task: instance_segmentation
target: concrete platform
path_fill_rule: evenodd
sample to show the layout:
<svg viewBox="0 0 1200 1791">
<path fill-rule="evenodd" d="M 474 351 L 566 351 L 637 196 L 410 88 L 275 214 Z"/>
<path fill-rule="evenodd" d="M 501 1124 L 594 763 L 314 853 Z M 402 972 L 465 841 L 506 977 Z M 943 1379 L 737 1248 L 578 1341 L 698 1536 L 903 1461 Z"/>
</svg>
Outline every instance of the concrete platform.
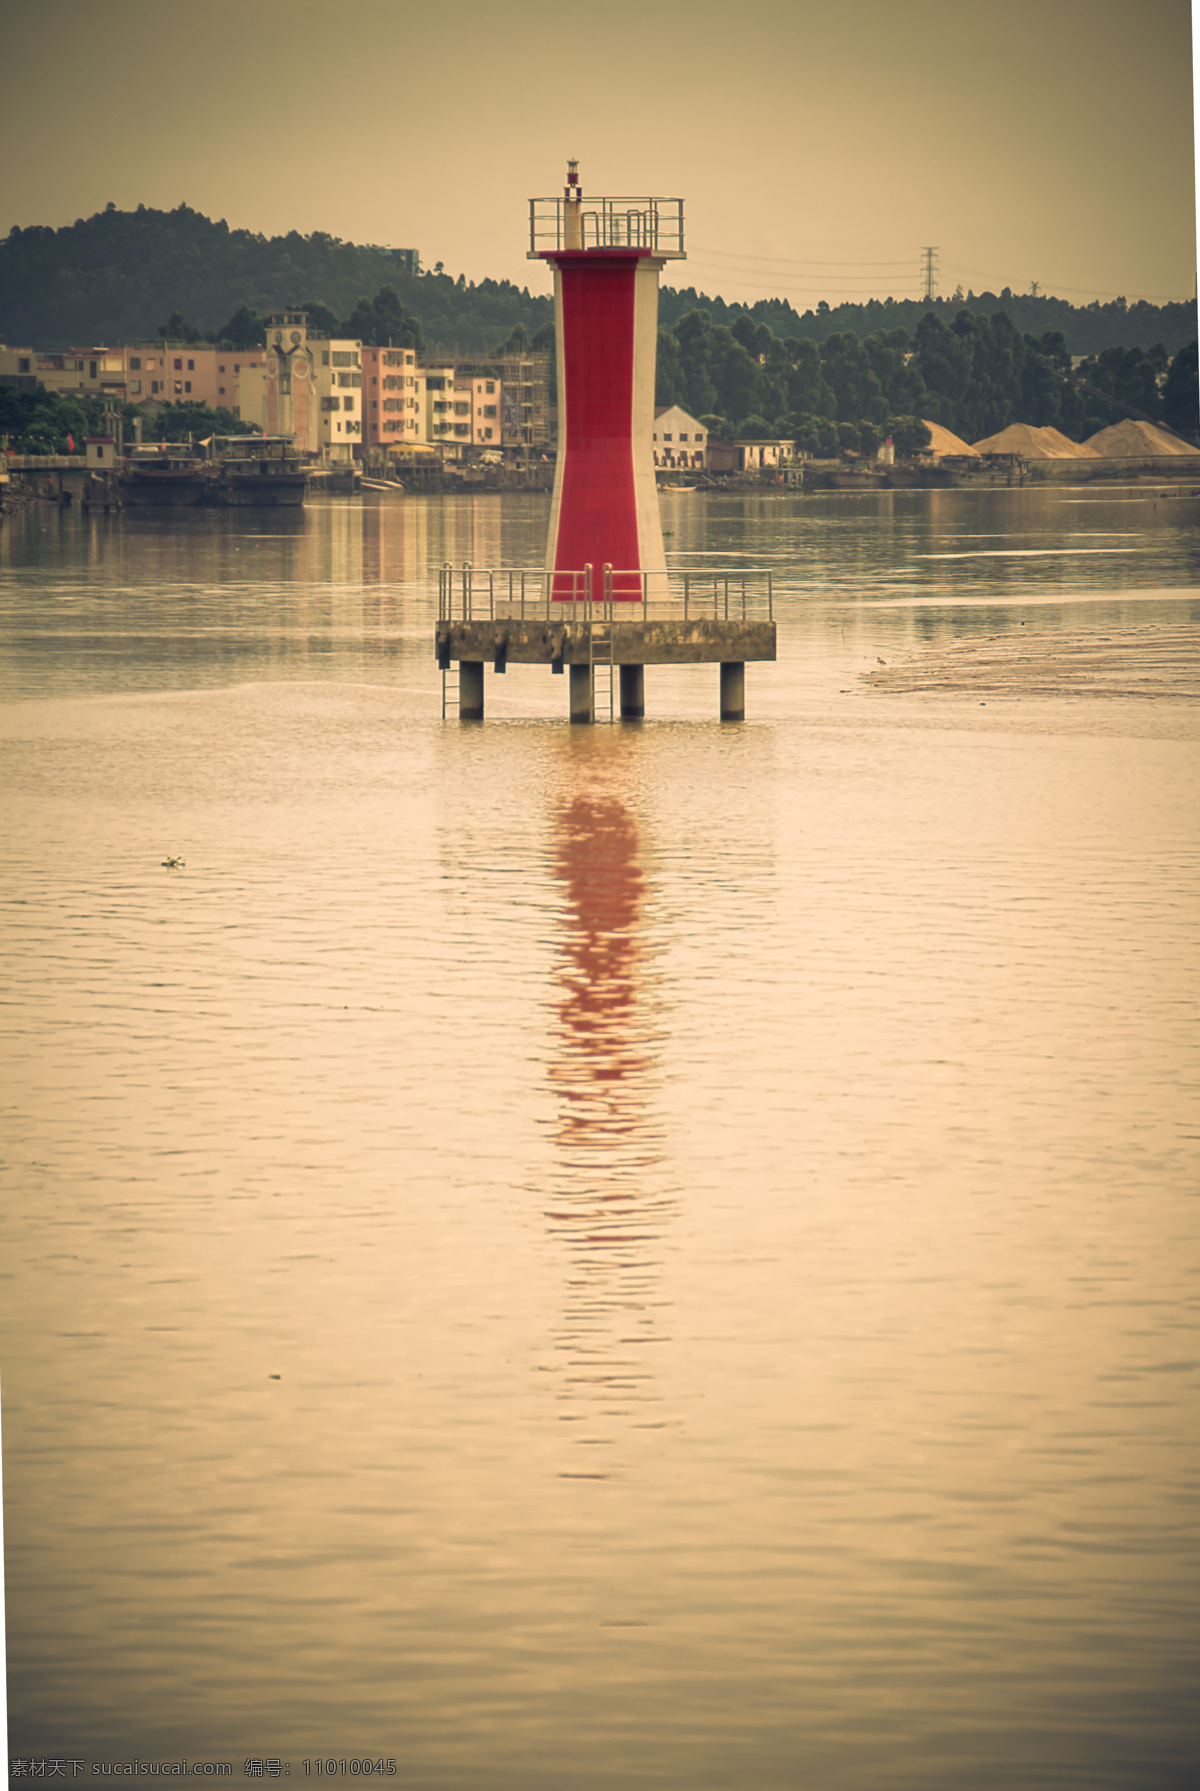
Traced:
<svg viewBox="0 0 1200 1791">
<path fill-rule="evenodd" d="M 722 721 L 744 720 L 746 662 L 776 660 L 776 626 L 773 620 L 689 618 L 655 619 L 536 619 L 511 617 L 483 620 L 440 620 L 434 646 L 443 674 L 458 663 L 458 712 L 460 720 L 483 720 L 485 664 L 501 674 L 509 664 L 547 664 L 553 672 L 569 672 L 571 722 L 590 723 L 595 719 L 594 671 L 607 668 L 619 674 L 619 713 L 625 721 L 644 717 L 644 669 L 646 665 L 718 664 L 720 668 L 719 711 Z M 443 714 L 449 694 L 444 683 Z"/>
<path fill-rule="evenodd" d="M 454 661 L 489 662 L 497 669 L 505 663 L 568 665 L 599 663 L 622 665 L 771 662 L 776 659 L 776 625 L 774 621 L 693 619 L 579 622 L 507 618 L 493 620 L 439 621 L 436 634 L 436 656 L 443 669 Z"/>
</svg>

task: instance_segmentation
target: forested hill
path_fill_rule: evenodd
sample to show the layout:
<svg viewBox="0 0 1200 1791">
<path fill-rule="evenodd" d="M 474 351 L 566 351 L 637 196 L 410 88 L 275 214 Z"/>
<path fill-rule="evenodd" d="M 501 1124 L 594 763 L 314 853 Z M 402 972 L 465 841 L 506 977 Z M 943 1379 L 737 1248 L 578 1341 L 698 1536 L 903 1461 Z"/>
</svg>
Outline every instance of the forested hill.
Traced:
<svg viewBox="0 0 1200 1791">
<path fill-rule="evenodd" d="M 553 317 L 551 300 L 508 282 L 486 279 L 476 284 L 442 273 L 409 275 L 379 247 L 353 245 L 323 233 L 269 237 L 229 227 L 183 205 L 168 213 L 146 208 L 126 213 L 112 207 L 58 230 L 47 227 L 14 228 L 0 243 L 0 341 L 38 348 L 153 338 L 173 312 L 204 333 L 214 332 L 242 306 L 261 314 L 290 303 L 318 302 L 339 318 L 350 317 L 358 301 L 391 285 L 405 311 L 418 321 L 425 352 L 485 353 L 521 323 L 530 336 Z M 1171 355 L 1197 334 L 1195 302 L 1127 305 L 1122 298 L 1078 308 L 1054 297 L 983 293 L 933 301 L 879 300 L 797 313 L 786 300 L 765 300 L 746 307 L 686 289 L 664 289 L 660 302 L 660 325 L 669 329 L 691 311 L 704 308 L 718 326 L 747 316 L 776 335 L 822 342 L 831 334 L 852 331 L 861 337 L 899 327 L 911 334 L 930 308 L 948 324 L 963 308 L 988 317 L 1002 307 L 1021 333 L 1061 332 L 1068 353 L 1096 355 L 1107 347 L 1161 344 Z"/>
<path fill-rule="evenodd" d="M 203 333 L 213 332 L 243 306 L 261 314 L 287 305 L 317 302 L 341 318 L 351 316 L 358 300 L 391 285 L 405 310 L 419 319 L 425 348 L 481 353 L 523 323 L 530 335 L 553 317 L 553 301 L 505 281 L 484 280 L 473 286 L 445 274 L 410 275 L 380 248 L 347 243 L 323 233 L 268 237 L 213 221 L 183 204 L 171 213 L 144 208 L 124 213 L 112 207 L 59 230 L 46 227 L 14 228 L 0 243 L 0 341 L 45 349 L 73 344 L 114 343 L 157 337 L 165 319 L 177 312 Z"/>
<path fill-rule="evenodd" d="M 695 308 L 708 311 L 714 323 L 732 326 L 740 316 L 748 315 L 755 324 L 764 324 L 776 337 L 809 339 L 821 344 L 832 334 L 852 331 L 862 339 L 879 331 L 901 328 L 912 337 L 924 315 L 933 311 L 947 326 L 964 309 L 989 318 L 1002 309 L 1018 331 L 1038 336 L 1060 331 L 1069 355 L 1097 355 L 1107 348 L 1162 345 L 1171 356 L 1197 336 L 1197 307 L 1195 299 L 1159 306 L 1140 301 L 1129 305 L 1123 297 L 1079 308 L 1050 295 L 1013 294 L 1007 286 L 1000 294 L 970 292 L 933 300 L 872 300 L 829 307 L 823 300 L 815 310 L 799 313 L 785 300 L 765 300 L 746 306 L 703 295 L 694 288 L 662 291 L 658 317 L 661 328 L 671 328 Z"/>
</svg>

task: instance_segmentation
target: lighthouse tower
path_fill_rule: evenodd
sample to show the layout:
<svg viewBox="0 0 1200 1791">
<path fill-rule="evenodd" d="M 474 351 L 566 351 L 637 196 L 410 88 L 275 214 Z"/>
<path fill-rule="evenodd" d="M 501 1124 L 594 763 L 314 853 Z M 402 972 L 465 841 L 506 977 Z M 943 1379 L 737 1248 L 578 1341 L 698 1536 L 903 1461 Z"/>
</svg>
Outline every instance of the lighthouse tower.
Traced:
<svg viewBox="0 0 1200 1791">
<path fill-rule="evenodd" d="M 548 261 L 554 267 L 559 419 L 559 443 L 546 562 L 546 571 L 558 574 L 551 586 L 556 600 L 577 598 L 579 569 L 591 566 L 594 598 L 633 602 L 666 592 L 666 570 L 652 453 L 659 274 L 666 260 L 684 257 L 682 200 L 635 198 L 584 199 L 576 162 L 570 161 L 561 199 L 531 199 L 530 258 Z"/>
<path fill-rule="evenodd" d="M 530 200 L 530 258 L 546 260 L 554 269 L 557 338 L 559 443 L 545 565 L 542 569 L 442 565 L 435 650 L 442 676 L 443 716 L 456 700 L 460 721 L 483 721 L 485 663 L 502 675 L 511 664 L 539 664 L 569 675 L 570 720 L 590 724 L 597 716 L 598 679 L 606 675 L 609 719 L 613 719 L 617 685 L 621 721 L 644 718 L 646 665 L 719 664 L 721 721 L 745 718 L 745 662 L 776 660 L 776 637 L 770 568 L 679 569 L 669 590 L 652 450 L 659 275 L 666 260 L 684 258 L 682 201 L 655 197 L 585 199 L 572 161 L 561 197 Z"/>
</svg>

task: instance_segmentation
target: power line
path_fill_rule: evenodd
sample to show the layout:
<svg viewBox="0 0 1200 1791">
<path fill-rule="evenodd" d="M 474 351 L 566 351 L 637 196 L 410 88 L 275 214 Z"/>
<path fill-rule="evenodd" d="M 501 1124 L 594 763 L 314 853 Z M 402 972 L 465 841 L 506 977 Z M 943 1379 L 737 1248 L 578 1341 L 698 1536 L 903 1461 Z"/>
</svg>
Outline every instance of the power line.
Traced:
<svg viewBox="0 0 1200 1791">
<path fill-rule="evenodd" d="M 730 251 L 702 247 L 698 248 L 689 248 L 689 254 L 698 254 L 721 260 L 753 261 L 757 264 L 802 269 L 813 267 L 839 268 L 844 267 L 881 268 L 904 267 L 911 266 L 909 259 L 893 261 L 863 260 L 803 260 L 795 258 L 777 258 L 739 251 Z"/>
</svg>

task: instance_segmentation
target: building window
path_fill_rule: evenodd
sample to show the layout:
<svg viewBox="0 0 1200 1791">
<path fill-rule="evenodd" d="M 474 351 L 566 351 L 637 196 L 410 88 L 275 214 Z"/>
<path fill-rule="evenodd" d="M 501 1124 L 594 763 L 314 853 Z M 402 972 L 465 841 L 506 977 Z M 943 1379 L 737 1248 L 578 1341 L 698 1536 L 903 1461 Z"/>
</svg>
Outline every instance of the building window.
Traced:
<svg viewBox="0 0 1200 1791">
<path fill-rule="evenodd" d="M 487 394 L 490 395 L 494 393 L 495 389 L 495 381 L 487 381 L 485 388 Z"/>
<path fill-rule="evenodd" d="M 141 381 L 139 379 L 131 381 L 130 387 L 130 391 L 136 394 L 141 392 Z"/>
<path fill-rule="evenodd" d="M 234 366 L 234 370 L 235 374 L 240 372 L 240 364 L 235 362 Z"/>
<path fill-rule="evenodd" d="M 194 359 L 188 359 L 187 366 L 189 371 L 194 371 Z"/>
<path fill-rule="evenodd" d="M 685 432 L 681 432 L 679 437 L 680 443 L 688 441 L 688 434 Z"/>
<path fill-rule="evenodd" d="M 176 381 L 174 384 L 174 388 L 176 395 L 181 394 L 182 390 L 182 382 Z"/>
<path fill-rule="evenodd" d="M 129 360 L 129 367 L 131 371 L 141 371 L 141 357 L 131 356 Z"/>
<path fill-rule="evenodd" d="M 664 443 L 671 442 L 673 438 L 671 433 L 664 433 L 663 438 Z"/>
<path fill-rule="evenodd" d="M 174 371 L 182 371 L 182 358 L 174 358 Z"/>
<path fill-rule="evenodd" d="M 482 413 L 485 418 L 495 418 L 497 415 L 497 406 L 493 405 L 485 405 L 482 410 Z"/>
<path fill-rule="evenodd" d="M 184 384 L 185 393 L 190 393 L 192 389 L 192 382 L 187 380 Z"/>
<path fill-rule="evenodd" d="M 158 393 L 160 389 L 160 382 L 156 380 L 151 381 L 151 390 L 152 394 Z"/>
<path fill-rule="evenodd" d="M 219 395 L 224 396 L 225 394 L 225 387 L 221 386 L 218 390 L 219 391 Z"/>
</svg>

